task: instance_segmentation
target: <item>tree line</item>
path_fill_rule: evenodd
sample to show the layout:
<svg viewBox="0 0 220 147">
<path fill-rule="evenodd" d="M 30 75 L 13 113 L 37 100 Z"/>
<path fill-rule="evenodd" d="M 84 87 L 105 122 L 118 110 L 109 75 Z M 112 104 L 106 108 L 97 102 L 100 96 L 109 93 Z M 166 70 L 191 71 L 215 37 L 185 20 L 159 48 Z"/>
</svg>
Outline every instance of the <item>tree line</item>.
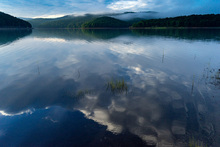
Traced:
<svg viewBox="0 0 220 147">
<path fill-rule="evenodd" d="M 182 16 L 170 18 L 156 19 L 144 20 L 134 24 L 131 26 L 135 28 L 138 27 L 220 27 L 220 14 L 210 14 L 206 15 L 198 15 Z"/>
<path fill-rule="evenodd" d="M 31 24 L 30 23 L 20 19 L 4 13 L 2 12 L 0 12 L 0 28 L 32 28 Z"/>
</svg>

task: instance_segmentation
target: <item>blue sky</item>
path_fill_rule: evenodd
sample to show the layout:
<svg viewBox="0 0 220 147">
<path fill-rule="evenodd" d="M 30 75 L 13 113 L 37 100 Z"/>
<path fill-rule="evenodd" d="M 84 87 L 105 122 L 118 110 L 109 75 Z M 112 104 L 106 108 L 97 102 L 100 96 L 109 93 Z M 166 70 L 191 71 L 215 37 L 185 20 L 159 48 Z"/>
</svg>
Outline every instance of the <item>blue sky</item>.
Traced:
<svg viewBox="0 0 220 147">
<path fill-rule="evenodd" d="M 220 13 L 220 0 L 0 0 L 0 11 L 19 17 L 57 17 L 69 14 L 78 14 L 93 13 L 114 12 L 137 11 L 156 11 L 168 16 L 195 14 Z"/>
</svg>

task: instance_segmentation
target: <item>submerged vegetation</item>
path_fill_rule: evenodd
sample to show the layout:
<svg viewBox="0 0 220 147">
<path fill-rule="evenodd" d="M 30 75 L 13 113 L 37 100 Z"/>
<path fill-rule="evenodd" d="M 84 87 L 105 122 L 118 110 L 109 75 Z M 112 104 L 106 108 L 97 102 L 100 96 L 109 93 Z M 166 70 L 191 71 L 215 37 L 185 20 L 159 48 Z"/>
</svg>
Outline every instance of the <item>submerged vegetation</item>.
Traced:
<svg viewBox="0 0 220 147">
<path fill-rule="evenodd" d="M 203 77 L 205 80 L 206 84 L 210 83 L 211 84 L 212 84 L 216 87 L 220 88 L 220 69 L 216 69 L 212 68 L 209 66 L 204 69 Z"/>
<path fill-rule="evenodd" d="M 212 82 L 210 82 L 216 86 L 219 86 L 220 89 L 220 69 L 218 69 L 218 71 L 213 70 L 215 71 L 215 72 L 213 76 L 210 78 L 212 78 Z"/>
<path fill-rule="evenodd" d="M 112 93 L 119 93 L 126 92 L 126 94 L 128 90 L 128 86 L 127 83 L 123 80 L 125 79 L 119 80 L 115 80 L 113 79 L 107 83 L 107 86 L 106 91 L 110 90 Z"/>
<path fill-rule="evenodd" d="M 189 147 L 206 147 L 208 146 L 201 141 L 193 139 L 195 138 L 190 138 L 192 139 L 189 139 Z"/>
<path fill-rule="evenodd" d="M 87 95 L 93 94 L 95 92 L 93 90 L 89 90 L 85 89 L 87 90 L 79 90 L 75 96 L 77 98 L 81 98 L 86 96 Z"/>
<path fill-rule="evenodd" d="M 76 92 L 71 91 L 67 91 L 65 96 L 69 97 L 70 98 L 74 98 L 72 99 L 78 100 L 82 98 L 83 98 L 88 95 L 92 95 L 96 93 L 95 92 L 94 90 L 90 90 L 86 89 L 84 90 L 79 90 Z"/>
</svg>

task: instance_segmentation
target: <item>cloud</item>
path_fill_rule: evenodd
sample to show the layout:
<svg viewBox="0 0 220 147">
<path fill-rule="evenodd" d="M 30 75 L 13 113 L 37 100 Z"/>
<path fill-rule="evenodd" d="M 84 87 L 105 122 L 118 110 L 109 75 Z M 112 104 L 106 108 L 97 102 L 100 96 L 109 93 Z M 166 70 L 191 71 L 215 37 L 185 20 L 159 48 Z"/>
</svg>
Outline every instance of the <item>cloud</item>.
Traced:
<svg viewBox="0 0 220 147">
<path fill-rule="evenodd" d="M 35 18 L 55 18 L 62 17 L 68 14 L 59 14 L 55 15 L 44 15 L 32 17 Z"/>
<path fill-rule="evenodd" d="M 7 116 L 13 116 L 27 114 L 32 114 L 34 110 L 33 108 L 33 110 L 27 109 L 29 110 L 19 112 L 17 113 L 8 113 L 4 111 L 0 111 L 0 115 Z"/>
<path fill-rule="evenodd" d="M 133 11 L 155 11 L 160 12 L 161 15 L 165 16 L 175 16 L 182 15 L 199 14 L 216 13 L 220 13 L 220 1 L 216 0 L 209 1 L 201 0 L 187 0 L 183 1 L 171 0 L 92 0 L 61 0 L 63 1 L 57 0 L 25 0 L 0 0 L 0 7 L 2 12 L 8 13 L 17 17 L 53 17 L 71 14 L 99 13 L 110 12 Z"/>
<path fill-rule="evenodd" d="M 141 0 L 136 0 L 138 1 L 120 1 L 114 2 L 107 6 L 107 8 L 114 10 L 121 10 L 132 9 L 143 8 L 147 6 L 147 4 Z"/>
<path fill-rule="evenodd" d="M 88 1 L 90 0 L 62 0 L 64 1 L 56 0 L 52 0 L 54 1 L 48 0 L 37 0 L 39 1 L 31 0 L 12 0 L 14 1 L 6 0 L 2 0 L 4 1 L 0 1 L 0 7 L 2 12 L 8 13 L 17 17 L 40 17 L 42 16 L 46 18 L 52 16 L 52 17 L 64 15 L 74 14 L 78 14 L 96 12 L 102 12 L 107 9 L 105 5 L 104 6 L 104 1 L 100 0 Z"/>
</svg>

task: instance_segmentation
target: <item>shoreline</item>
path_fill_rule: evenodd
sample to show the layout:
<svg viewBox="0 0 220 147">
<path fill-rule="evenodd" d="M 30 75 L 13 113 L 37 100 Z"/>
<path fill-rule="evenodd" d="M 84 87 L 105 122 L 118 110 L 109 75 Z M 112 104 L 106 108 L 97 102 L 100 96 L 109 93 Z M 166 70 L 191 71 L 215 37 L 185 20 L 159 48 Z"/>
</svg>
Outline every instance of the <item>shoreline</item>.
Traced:
<svg viewBox="0 0 220 147">
<path fill-rule="evenodd" d="M 26 30 L 41 29 L 51 29 L 49 30 L 58 29 L 70 29 L 68 30 L 72 29 L 75 30 L 73 29 L 78 30 L 145 30 L 143 29 L 148 30 L 158 30 L 156 29 L 160 30 L 173 29 L 187 29 L 185 30 L 190 29 L 220 29 L 220 27 L 136 27 L 120 28 L 114 28 L 104 27 L 102 28 L 0 28 L 0 30 Z"/>
<path fill-rule="evenodd" d="M 128 28 L 131 29 L 220 29 L 220 27 L 130 27 L 132 28 Z"/>
<path fill-rule="evenodd" d="M 35 28 L 0 28 L 0 30 L 33 30 Z"/>
</svg>

